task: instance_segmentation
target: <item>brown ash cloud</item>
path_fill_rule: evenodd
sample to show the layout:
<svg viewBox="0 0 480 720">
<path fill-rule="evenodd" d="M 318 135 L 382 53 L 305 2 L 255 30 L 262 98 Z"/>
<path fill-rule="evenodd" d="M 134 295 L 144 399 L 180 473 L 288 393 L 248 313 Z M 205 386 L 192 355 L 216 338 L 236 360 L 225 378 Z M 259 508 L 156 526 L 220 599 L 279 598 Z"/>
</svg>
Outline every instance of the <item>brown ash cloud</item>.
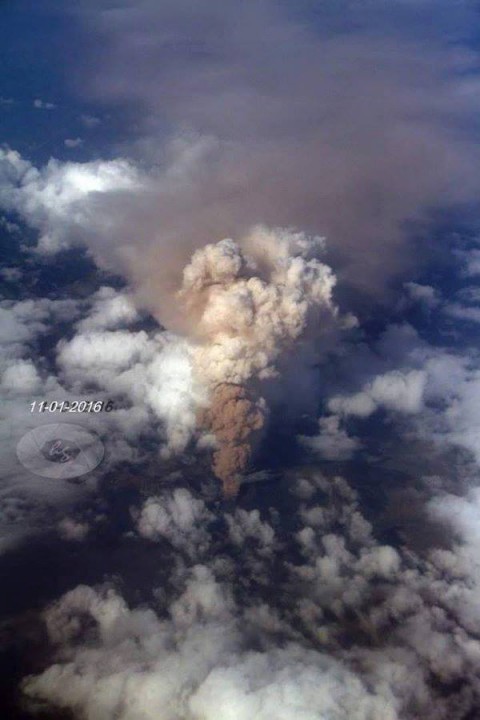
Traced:
<svg viewBox="0 0 480 720">
<path fill-rule="evenodd" d="M 254 400 L 250 399 L 245 388 L 238 385 L 224 383 L 219 385 L 212 391 L 210 407 L 201 414 L 200 423 L 214 433 L 218 446 L 214 452 L 212 465 L 214 473 L 223 482 L 223 490 L 225 497 L 234 497 L 238 492 L 241 476 L 246 473 L 255 448 L 260 440 L 265 425 L 267 412 L 264 399 Z"/>
<path fill-rule="evenodd" d="M 332 300 L 335 278 L 330 268 L 319 259 L 324 251 L 323 239 L 288 230 L 257 227 L 238 243 L 228 238 L 197 250 L 184 270 L 182 287 L 177 296 L 183 307 L 185 328 L 189 327 L 193 371 L 199 381 L 209 389 L 209 407 L 200 413 L 200 423 L 215 436 L 217 446 L 213 456 L 213 471 L 222 480 L 226 495 L 235 495 L 241 475 L 245 473 L 265 426 L 268 413 L 267 401 L 262 394 L 273 385 L 278 392 L 282 392 L 282 376 L 279 367 L 297 361 L 302 349 L 322 340 L 335 323 L 337 312 Z"/>
</svg>

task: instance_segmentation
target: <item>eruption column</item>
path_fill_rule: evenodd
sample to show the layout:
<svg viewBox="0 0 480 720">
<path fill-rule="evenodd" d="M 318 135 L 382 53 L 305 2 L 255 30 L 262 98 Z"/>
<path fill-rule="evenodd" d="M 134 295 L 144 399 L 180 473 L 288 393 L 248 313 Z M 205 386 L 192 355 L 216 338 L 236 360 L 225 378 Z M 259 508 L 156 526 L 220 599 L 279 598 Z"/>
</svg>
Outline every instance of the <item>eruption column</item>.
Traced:
<svg viewBox="0 0 480 720">
<path fill-rule="evenodd" d="M 337 311 L 330 300 L 335 279 L 329 267 L 318 259 L 324 248 L 324 239 L 286 230 L 272 231 L 259 226 L 239 243 L 226 239 L 196 251 L 184 270 L 182 287 L 178 294 L 191 331 L 193 365 L 197 379 L 209 388 L 210 406 L 198 416 L 200 424 L 215 435 L 217 446 L 213 456 L 213 471 L 223 483 L 225 494 L 231 496 L 235 494 L 264 428 L 268 412 L 266 402 L 262 395 L 262 385 L 271 380 L 282 385 L 278 366 L 292 360 L 299 343 L 315 342 Z"/>
</svg>

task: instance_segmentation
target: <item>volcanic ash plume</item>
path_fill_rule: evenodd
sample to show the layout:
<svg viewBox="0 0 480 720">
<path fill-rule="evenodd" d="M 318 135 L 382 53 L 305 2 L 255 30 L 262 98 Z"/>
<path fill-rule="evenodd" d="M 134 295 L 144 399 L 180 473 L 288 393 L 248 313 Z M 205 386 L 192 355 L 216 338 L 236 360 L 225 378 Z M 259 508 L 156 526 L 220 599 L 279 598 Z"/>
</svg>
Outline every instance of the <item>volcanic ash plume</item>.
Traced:
<svg viewBox="0 0 480 720">
<path fill-rule="evenodd" d="M 260 438 L 265 423 L 266 413 L 266 406 L 263 398 L 256 400 L 249 397 L 245 387 L 227 383 L 223 383 L 215 387 L 211 395 L 211 407 L 202 415 L 202 424 L 210 428 L 214 434 L 218 443 L 218 447 L 213 456 L 213 469 L 215 474 L 223 483 L 225 497 L 232 497 L 237 494 L 241 476 L 247 469 L 254 448 Z"/>
<path fill-rule="evenodd" d="M 278 366 L 292 360 L 294 346 L 316 340 L 336 312 L 331 299 L 335 279 L 329 267 L 318 260 L 324 248 L 324 239 L 286 230 L 271 231 L 258 226 L 239 243 L 227 238 L 196 251 L 184 271 L 182 287 L 178 295 L 189 323 L 193 343 L 192 357 L 197 378 L 210 388 L 210 406 L 200 417 L 200 423 L 216 436 L 217 448 L 214 454 L 214 473 L 222 480 L 226 495 L 235 494 L 241 476 L 245 471 L 266 420 L 267 406 L 261 392 L 266 380 L 281 381 Z"/>
</svg>

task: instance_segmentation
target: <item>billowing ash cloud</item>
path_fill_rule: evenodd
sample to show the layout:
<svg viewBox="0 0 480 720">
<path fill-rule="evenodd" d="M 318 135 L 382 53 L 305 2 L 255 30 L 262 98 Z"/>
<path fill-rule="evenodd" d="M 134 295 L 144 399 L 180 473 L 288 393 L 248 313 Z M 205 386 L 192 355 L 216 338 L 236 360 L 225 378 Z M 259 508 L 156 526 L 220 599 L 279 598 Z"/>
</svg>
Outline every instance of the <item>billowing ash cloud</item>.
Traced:
<svg viewBox="0 0 480 720">
<path fill-rule="evenodd" d="M 381 288 L 411 257 L 400 225 L 407 219 L 425 218 L 431 207 L 476 198 L 478 191 L 478 150 L 475 137 L 468 134 L 472 115 L 478 112 L 478 80 L 475 54 L 459 45 L 474 22 L 471 3 L 461 1 L 448 9 L 448 26 L 444 16 L 447 3 L 431 3 L 323 2 L 303 15 L 304 3 L 255 2 L 240 8 L 234 0 L 200 3 L 121 0 L 113 9 L 108 2 L 78 4 L 86 24 L 85 53 L 95 44 L 95 74 L 82 73 L 81 91 L 103 101 L 134 107 L 138 130 L 129 150 L 145 164 L 157 163 L 170 172 L 158 174 L 153 195 L 143 203 L 147 218 L 134 211 L 137 238 L 155 217 L 170 247 L 182 242 L 199 246 L 216 238 L 241 236 L 253 225 L 298 227 L 328 236 L 330 251 L 342 259 L 349 282 L 370 291 Z"/>
<path fill-rule="evenodd" d="M 195 353 L 195 362 L 202 375 L 215 384 L 219 382 L 242 383 L 255 376 L 261 379 L 273 378 L 279 374 L 275 363 L 281 354 L 292 350 L 296 342 L 303 336 L 320 332 L 328 324 L 334 311 L 331 297 L 335 279 L 329 267 L 318 259 L 323 253 L 323 239 L 283 230 L 271 231 L 264 228 L 257 228 L 238 244 L 228 239 L 196 251 L 183 273 L 183 281 L 179 296 L 183 303 L 193 336 L 201 342 Z"/>
<path fill-rule="evenodd" d="M 214 472 L 223 482 L 227 495 L 235 494 L 239 476 L 247 469 L 254 445 L 264 428 L 267 412 L 265 400 L 258 393 L 263 381 L 279 379 L 279 362 L 301 364 L 302 345 L 319 339 L 331 325 L 335 312 L 331 297 L 335 280 L 330 268 L 317 258 L 323 251 L 323 240 L 284 230 L 270 231 L 259 226 L 240 243 L 227 239 L 196 251 L 183 272 L 183 283 L 178 295 L 185 313 L 184 327 L 188 328 L 193 343 L 192 360 L 196 376 L 211 389 L 209 409 L 202 413 L 202 423 L 214 433 L 219 447 L 214 454 Z M 293 358 L 288 356 L 295 350 Z"/>
</svg>

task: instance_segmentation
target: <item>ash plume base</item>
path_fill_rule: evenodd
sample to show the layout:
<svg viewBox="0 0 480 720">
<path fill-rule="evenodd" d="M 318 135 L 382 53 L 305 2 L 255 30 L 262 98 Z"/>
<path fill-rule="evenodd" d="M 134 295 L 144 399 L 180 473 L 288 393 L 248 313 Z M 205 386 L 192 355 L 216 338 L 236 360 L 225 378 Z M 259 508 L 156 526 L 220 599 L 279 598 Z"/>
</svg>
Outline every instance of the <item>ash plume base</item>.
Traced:
<svg viewBox="0 0 480 720">
<path fill-rule="evenodd" d="M 214 388 L 211 394 L 209 409 L 202 411 L 199 422 L 215 435 L 217 446 L 213 453 L 213 462 L 212 467 L 215 474 L 222 482 L 225 498 L 231 498 L 237 495 L 243 476 L 247 471 L 254 452 L 260 441 L 264 430 L 267 417 L 266 402 L 261 398 L 252 398 L 244 386 L 227 383 L 221 383 Z"/>
</svg>

